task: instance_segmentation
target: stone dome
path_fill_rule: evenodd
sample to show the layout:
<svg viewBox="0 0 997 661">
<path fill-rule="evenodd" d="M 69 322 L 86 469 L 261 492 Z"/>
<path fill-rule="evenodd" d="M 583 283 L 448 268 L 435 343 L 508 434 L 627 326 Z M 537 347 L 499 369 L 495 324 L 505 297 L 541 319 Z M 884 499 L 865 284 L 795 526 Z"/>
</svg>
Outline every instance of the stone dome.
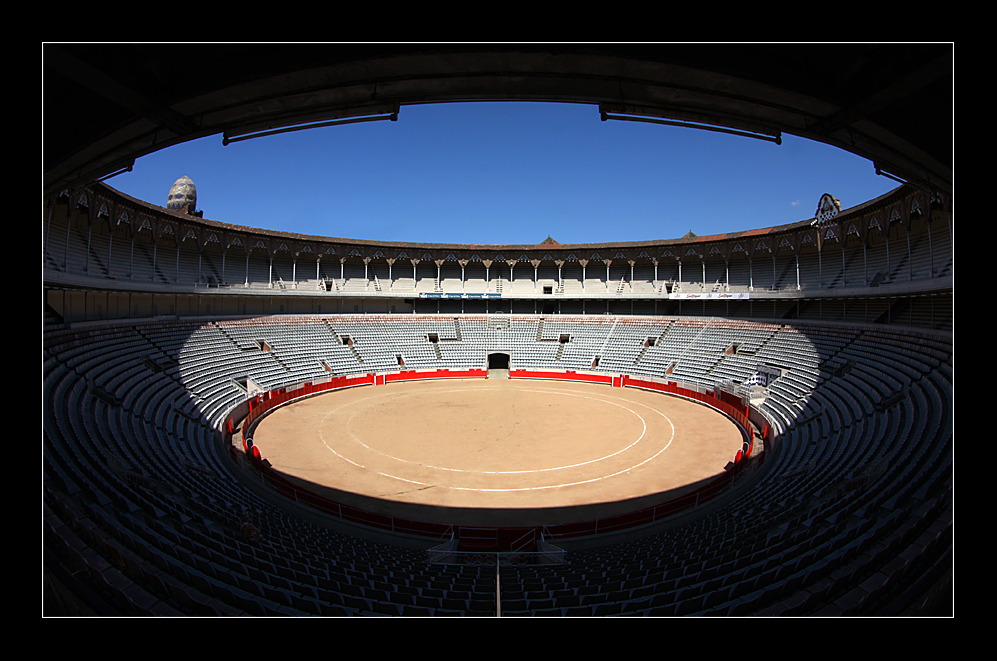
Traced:
<svg viewBox="0 0 997 661">
<path fill-rule="evenodd" d="M 196 188 L 194 183 L 188 176 L 184 176 L 175 181 L 169 192 L 167 204 L 167 209 L 182 210 L 187 206 L 187 213 L 193 214 L 196 207 Z"/>
</svg>

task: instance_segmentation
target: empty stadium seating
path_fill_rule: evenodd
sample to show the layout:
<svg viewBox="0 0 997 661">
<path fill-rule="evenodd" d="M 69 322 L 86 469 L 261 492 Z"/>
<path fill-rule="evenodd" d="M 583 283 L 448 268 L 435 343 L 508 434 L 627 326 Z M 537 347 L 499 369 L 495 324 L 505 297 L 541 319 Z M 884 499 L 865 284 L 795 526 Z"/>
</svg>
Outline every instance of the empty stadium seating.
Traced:
<svg viewBox="0 0 997 661">
<path fill-rule="evenodd" d="M 947 564 L 952 544 L 952 344 L 948 335 L 903 327 L 793 323 L 681 317 L 506 316 L 500 324 L 485 315 L 443 316 L 308 315 L 296 316 L 49 324 L 44 333 L 44 551 L 76 574 L 63 581 L 84 584 L 94 611 L 132 615 L 527 616 L 840 615 L 899 614 Z M 343 374 L 398 371 L 398 354 L 409 368 L 484 367 L 488 350 L 508 351 L 514 367 L 584 370 L 600 355 L 600 371 L 673 379 L 704 388 L 745 384 L 763 363 L 782 372 L 755 405 L 774 431 L 764 464 L 750 488 L 645 531 L 572 545 L 559 565 L 497 567 L 432 563 L 424 549 L 348 531 L 306 511 L 282 505 L 278 494 L 253 485 L 220 442 L 225 416 L 248 396 L 238 381 L 248 376 L 268 390 Z M 239 533 L 244 511 L 263 535 L 253 542 Z"/>
</svg>

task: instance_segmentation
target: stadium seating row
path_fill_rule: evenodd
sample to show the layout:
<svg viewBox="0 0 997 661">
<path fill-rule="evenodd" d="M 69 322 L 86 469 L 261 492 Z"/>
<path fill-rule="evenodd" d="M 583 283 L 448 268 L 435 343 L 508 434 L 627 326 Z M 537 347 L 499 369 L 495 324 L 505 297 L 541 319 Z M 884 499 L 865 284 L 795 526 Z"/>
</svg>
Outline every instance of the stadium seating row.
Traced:
<svg viewBox="0 0 997 661">
<path fill-rule="evenodd" d="M 948 336 L 896 327 L 836 326 L 667 317 L 485 317 L 315 316 L 194 321 L 156 320 L 46 327 L 44 338 L 44 515 L 46 552 L 75 570 L 91 591 L 95 610 L 138 615 L 589 615 L 832 615 L 898 614 L 952 552 L 952 345 Z M 771 424 L 775 434 L 758 484 L 709 510 L 629 539 L 579 545 L 560 565 L 508 567 L 481 567 L 430 563 L 424 550 L 367 540 L 279 506 L 275 495 L 249 486 L 218 440 L 223 419 L 246 398 L 246 376 L 266 390 L 339 375 L 399 370 L 398 355 L 408 368 L 484 368 L 489 351 L 508 351 L 514 367 L 590 370 L 595 356 L 605 372 L 669 378 L 707 388 L 735 385 Z M 761 367 L 779 377 L 760 390 L 745 386 Z M 261 533 L 255 541 L 242 534 L 244 513 Z"/>
</svg>

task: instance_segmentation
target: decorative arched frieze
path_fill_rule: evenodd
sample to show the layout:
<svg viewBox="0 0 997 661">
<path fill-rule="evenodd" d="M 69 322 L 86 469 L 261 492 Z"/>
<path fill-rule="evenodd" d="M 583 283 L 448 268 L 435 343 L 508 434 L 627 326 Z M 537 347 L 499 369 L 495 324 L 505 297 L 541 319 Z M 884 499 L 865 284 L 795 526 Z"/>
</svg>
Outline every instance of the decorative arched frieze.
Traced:
<svg viewBox="0 0 997 661">
<path fill-rule="evenodd" d="M 158 224 L 156 236 L 157 242 L 158 243 L 165 238 L 173 239 L 174 245 L 178 247 L 180 242 L 178 238 L 179 232 L 179 227 L 176 223 L 166 220 L 161 220 Z"/>
<path fill-rule="evenodd" d="M 909 212 L 909 217 L 920 217 L 923 213 L 921 202 L 917 196 L 913 196 L 910 201 Z"/>
</svg>

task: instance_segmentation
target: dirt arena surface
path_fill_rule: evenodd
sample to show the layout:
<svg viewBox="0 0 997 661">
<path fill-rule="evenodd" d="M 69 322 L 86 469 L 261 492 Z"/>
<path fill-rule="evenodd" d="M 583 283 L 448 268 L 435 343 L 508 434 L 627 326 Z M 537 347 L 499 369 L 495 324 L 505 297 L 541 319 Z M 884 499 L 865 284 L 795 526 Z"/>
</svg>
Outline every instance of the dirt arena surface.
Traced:
<svg viewBox="0 0 997 661">
<path fill-rule="evenodd" d="M 722 472 L 741 447 L 743 441 L 738 427 L 723 415 L 700 404 L 654 392 L 595 384 L 498 378 L 393 383 L 326 393 L 283 406 L 265 417 L 252 435 L 265 460 L 299 485 L 337 501 L 378 513 L 428 522 L 489 526 L 527 526 L 584 521 L 634 510 L 683 494 Z"/>
</svg>

